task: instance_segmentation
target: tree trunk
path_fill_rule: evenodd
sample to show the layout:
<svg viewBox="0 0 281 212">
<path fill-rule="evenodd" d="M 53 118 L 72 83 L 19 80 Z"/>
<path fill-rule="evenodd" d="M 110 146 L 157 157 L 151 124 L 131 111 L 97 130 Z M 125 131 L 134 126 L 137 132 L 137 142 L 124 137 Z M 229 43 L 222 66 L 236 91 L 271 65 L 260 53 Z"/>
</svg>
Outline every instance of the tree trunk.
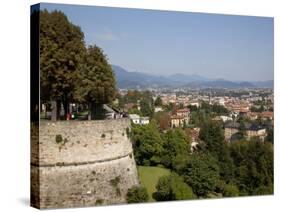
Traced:
<svg viewBox="0 0 281 212">
<path fill-rule="evenodd" d="M 92 102 L 91 107 L 91 115 L 92 119 L 97 120 L 101 120 L 105 118 L 105 115 L 103 109 L 103 104 L 97 103 Z"/>
<path fill-rule="evenodd" d="M 92 120 L 92 105 L 90 101 L 88 104 L 88 120 Z"/>
<path fill-rule="evenodd" d="M 51 119 L 52 121 L 56 121 L 60 119 L 60 101 L 56 100 L 51 100 L 51 108 L 52 110 L 51 115 Z"/>
<path fill-rule="evenodd" d="M 64 100 L 63 102 L 64 116 L 65 120 L 67 117 L 68 112 L 69 114 L 69 105 L 67 100 Z"/>
<path fill-rule="evenodd" d="M 67 119 L 67 115 L 69 112 L 69 102 L 66 94 L 64 94 L 63 97 L 63 102 L 62 100 L 64 111 L 64 118 Z"/>
<path fill-rule="evenodd" d="M 105 118 L 105 115 L 103 109 L 103 104 L 98 104 L 94 102 L 90 102 L 89 104 L 88 102 L 88 120 L 101 120 Z"/>
</svg>

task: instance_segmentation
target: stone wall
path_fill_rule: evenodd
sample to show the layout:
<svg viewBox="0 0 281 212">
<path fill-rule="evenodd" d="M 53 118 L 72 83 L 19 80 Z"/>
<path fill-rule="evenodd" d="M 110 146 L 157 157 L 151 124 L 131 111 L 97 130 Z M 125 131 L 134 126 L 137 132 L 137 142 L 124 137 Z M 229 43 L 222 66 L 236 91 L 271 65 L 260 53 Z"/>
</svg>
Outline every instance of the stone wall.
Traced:
<svg viewBox="0 0 281 212">
<path fill-rule="evenodd" d="M 57 122 L 41 121 L 39 129 L 39 144 L 34 138 L 32 142 L 31 169 L 31 177 L 33 180 L 31 184 L 32 193 L 40 193 L 39 198 L 33 197 L 31 202 L 34 207 L 45 208 L 76 207 L 99 205 L 102 204 L 118 204 L 126 202 L 126 195 L 127 191 L 131 186 L 139 184 L 138 176 L 132 150 L 132 146 L 127 134 L 130 127 L 130 120 L 126 119 L 119 119 L 115 120 L 89 121 L 61 121 Z"/>
</svg>

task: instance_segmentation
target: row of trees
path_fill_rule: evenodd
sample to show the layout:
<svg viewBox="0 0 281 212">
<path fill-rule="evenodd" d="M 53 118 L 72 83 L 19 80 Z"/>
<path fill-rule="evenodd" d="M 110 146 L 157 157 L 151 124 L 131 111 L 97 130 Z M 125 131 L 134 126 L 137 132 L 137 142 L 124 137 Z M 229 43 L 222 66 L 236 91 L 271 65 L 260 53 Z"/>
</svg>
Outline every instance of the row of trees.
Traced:
<svg viewBox="0 0 281 212">
<path fill-rule="evenodd" d="M 110 65 L 102 49 L 96 46 L 86 46 L 84 40 L 84 35 L 79 26 L 72 24 L 65 15 L 65 14 L 59 11 L 48 12 L 47 10 L 40 11 L 40 80 L 41 102 L 51 102 L 52 114 L 52 120 L 56 120 L 60 118 L 60 107 L 62 103 L 64 108 L 65 116 L 69 111 L 69 102 L 77 102 L 88 105 L 89 111 L 89 119 L 94 118 L 95 114 L 99 114 L 99 110 L 102 104 L 111 102 L 114 98 L 116 93 L 115 78 Z"/>
</svg>

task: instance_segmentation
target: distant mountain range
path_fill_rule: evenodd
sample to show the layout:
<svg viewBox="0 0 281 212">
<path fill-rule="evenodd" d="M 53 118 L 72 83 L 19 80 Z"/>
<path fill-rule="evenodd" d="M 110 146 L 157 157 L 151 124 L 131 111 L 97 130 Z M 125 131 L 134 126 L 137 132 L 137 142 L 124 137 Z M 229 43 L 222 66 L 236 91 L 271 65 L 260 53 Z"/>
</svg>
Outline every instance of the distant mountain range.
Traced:
<svg viewBox="0 0 281 212">
<path fill-rule="evenodd" d="M 255 82 L 255 81 L 250 82 L 246 81 L 231 81 L 223 79 L 212 79 L 198 75 L 189 75 L 181 74 L 177 73 L 169 76 L 156 76 L 156 75 L 139 72 L 130 72 L 120 66 L 112 65 L 112 68 L 115 74 L 117 80 L 117 84 L 119 88 L 131 88 L 131 89 L 135 88 L 156 87 L 154 88 L 161 87 L 171 87 L 202 88 L 227 88 L 231 89 L 236 88 L 273 88 L 273 80 L 265 81 L 259 81 Z"/>
</svg>

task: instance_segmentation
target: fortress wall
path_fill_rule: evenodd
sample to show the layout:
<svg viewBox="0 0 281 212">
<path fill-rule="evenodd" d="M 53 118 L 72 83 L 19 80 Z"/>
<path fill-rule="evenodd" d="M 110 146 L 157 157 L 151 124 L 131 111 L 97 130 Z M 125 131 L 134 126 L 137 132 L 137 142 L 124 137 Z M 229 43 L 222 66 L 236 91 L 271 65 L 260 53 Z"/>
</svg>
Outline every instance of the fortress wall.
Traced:
<svg viewBox="0 0 281 212">
<path fill-rule="evenodd" d="M 30 184 L 33 191 L 39 191 L 40 195 L 39 199 L 34 198 L 32 205 L 42 208 L 76 207 L 89 206 L 104 204 L 118 204 L 126 202 L 126 197 L 127 189 L 134 185 L 138 185 L 139 183 L 136 166 L 133 155 L 131 143 L 127 136 L 126 132 L 130 127 L 130 120 L 126 119 L 118 119 L 116 120 L 88 121 L 65 121 L 57 122 L 41 121 L 39 131 L 40 135 L 38 153 L 32 152 L 31 169 L 31 178 L 40 180 L 35 180 Z M 59 134 L 63 138 L 68 140 L 57 143 L 56 138 Z M 40 182 L 40 190 L 37 184 Z"/>
</svg>

